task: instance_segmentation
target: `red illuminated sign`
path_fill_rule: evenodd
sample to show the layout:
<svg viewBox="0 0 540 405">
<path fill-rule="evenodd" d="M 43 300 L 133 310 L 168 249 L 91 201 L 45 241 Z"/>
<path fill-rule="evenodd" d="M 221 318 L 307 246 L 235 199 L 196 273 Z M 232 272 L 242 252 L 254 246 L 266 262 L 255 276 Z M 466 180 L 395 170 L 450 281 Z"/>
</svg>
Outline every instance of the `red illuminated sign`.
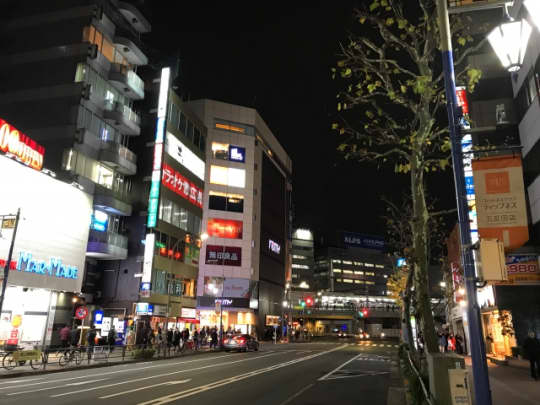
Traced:
<svg viewBox="0 0 540 405">
<path fill-rule="evenodd" d="M 462 108 L 463 114 L 469 114 L 469 108 L 466 90 L 465 87 L 457 87 L 456 89 L 456 93 L 458 104 Z"/>
<path fill-rule="evenodd" d="M 239 247 L 224 246 L 218 245 L 206 245 L 206 264 L 224 265 L 231 266 L 241 266 L 241 248 Z"/>
<path fill-rule="evenodd" d="M 202 208 L 202 204 L 203 190 L 199 188 L 167 164 L 163 164 L 163 172 L 162 181 L 163 185 L 191 202 L 193 204 L 201 208 Z"/>
<path fill-rule="evenodd" d="M 209 236 L 213 236 L 222 238 L 237 239 L 242 239 L 242 221 L 219 219 L 209 219 L 208 222 L 207 232 Z"/>
<path fill-rule="evenodd" d="M 41 170 L 43 166 L 44 153 L 45 151 L 44 147 L 38 144 L 33 140 L 22 133 L 4 120 L 0 118 L 0 151 L 10 157 L 14 157 L 15 159 L 36 170 Z"/>
</svg>

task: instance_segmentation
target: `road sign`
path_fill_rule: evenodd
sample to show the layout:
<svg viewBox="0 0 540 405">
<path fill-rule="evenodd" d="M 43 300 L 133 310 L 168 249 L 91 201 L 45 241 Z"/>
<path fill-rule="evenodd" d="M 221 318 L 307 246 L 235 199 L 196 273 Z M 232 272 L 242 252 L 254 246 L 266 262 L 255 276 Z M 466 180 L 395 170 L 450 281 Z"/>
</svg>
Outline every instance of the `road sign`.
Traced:
<svg viewBox="0 0 540 405">
<path fill-rule="evenodd" d="M 84 319 L 88 315 L 88 311 L 87 307 L 83 306 L 79 306 L 76 310 L 75 313 L 75 317 L 80 320 Z"/>
</svg>

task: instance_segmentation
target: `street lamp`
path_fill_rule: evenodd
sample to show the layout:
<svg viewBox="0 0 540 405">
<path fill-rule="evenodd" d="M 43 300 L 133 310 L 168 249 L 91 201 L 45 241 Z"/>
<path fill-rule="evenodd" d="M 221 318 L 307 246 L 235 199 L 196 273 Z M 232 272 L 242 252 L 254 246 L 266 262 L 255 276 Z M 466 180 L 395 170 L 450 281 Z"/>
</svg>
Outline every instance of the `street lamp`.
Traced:
<svg viewBox="0 0 540 405">
<path fill-rule="evenodd" d="M 532 30 L 531 26 L 524 19 L 519 21 L 512 21 L 503 23 L 492 30 L 488 35 L 488 40 L 493 48 L 504 68 L 513 73 L 519 71 L 522 65 L 527 46 Z"/>
<path fill-rule="evenodd" d="M 537 1 L 539 0 L 524 0 L 524 4 L 532 19 L 534 23 L 538 28 L 540 31 L 540 2 Z"/>
</svg>

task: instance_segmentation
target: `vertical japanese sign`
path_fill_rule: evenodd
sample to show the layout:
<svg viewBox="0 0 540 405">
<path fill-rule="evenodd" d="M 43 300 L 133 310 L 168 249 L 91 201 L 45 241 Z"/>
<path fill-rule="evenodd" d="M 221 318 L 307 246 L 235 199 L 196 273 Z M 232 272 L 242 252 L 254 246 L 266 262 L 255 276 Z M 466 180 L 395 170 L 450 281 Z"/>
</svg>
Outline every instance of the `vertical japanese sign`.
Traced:
<svg viewBox="0 0 540 405">
<path fill-rule="evenodd" d="M 521 247 L 529 238 L 521 156 L 508 155 L 477 159 L 472 162 L 477 199 L 478 223 L 480 236 L 487 238 L 496 238 L 503 242 L 506 249 L 515 249 Z"/>
<path fill-rule="evenodd" d="M 150 192 L 149 197 L 147 227 L 152 228 L 156 227 L 159 204 L 162 165 L 163 161 L 163 153 L 168 96 L 170 81 L 170 68 L 162 68 L 161 75 L 156 128 L 153 161 Z"/>
</svg>

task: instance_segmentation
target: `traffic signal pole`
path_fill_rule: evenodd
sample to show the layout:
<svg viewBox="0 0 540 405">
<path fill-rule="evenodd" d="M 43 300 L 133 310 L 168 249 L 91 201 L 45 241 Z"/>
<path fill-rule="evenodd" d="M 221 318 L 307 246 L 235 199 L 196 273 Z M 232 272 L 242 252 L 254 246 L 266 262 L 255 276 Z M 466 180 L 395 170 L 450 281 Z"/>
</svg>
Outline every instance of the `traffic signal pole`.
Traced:
<svg viewBox="0 0 540 405">
<path fill-rule="evenodd" d="M 10 267 L 12 259 L 15 242 L 20 218 L 20 207 L 17 211 L 15 218 L 15 222 L 14 229 L 7 258 L 4 268 L 4 271 L 2 283 L 2 292 L 0 298 L 0 315 L 2 312 L 3 306 L 5 299 L 6 290 L 9 276 Z"/>
<path fill-rule="evenodd" d="M 455 80 L 452 46 L 447 4 L 447 0 L 437 0 L 437 7 L 445 85 L 452 156 L 461 244 L 461 255 L 464 272 L 467 295 L 467 311 L 470 340 L 474 386 L 476 405 L 491 405 L 492 403 L 485 350 L 481 325 L 480 309 L 477 302 L 476 279 L 474 260 L 471 248 L 471 236 L 465 182 L 463 158 L 461 146 L 461 128 L 459 124 L 461 113 L 458 109 Z"/>
</svg>

